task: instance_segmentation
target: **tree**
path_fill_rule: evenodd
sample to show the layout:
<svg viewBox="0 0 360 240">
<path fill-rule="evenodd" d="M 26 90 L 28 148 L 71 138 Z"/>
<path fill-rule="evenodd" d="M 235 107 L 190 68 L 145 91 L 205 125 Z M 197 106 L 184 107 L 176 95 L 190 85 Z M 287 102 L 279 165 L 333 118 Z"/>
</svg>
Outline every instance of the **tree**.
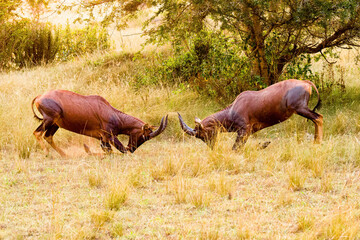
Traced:
<svg viewBox="0 0 360 240">
<path fill-rule="evenodd" d="M 17 8 L 21 5 L 21 0 L 0 0 L 0 23 L 2 24 L 7 21 L 11 20 L 16 16 L 16 12 Z"/>
<path fill-rule="evenodd" d="M 252 76 L 259 76 L 269 85 L 277 81 L 286 64 L 303 54 L 321 53 L 328 48 L 358 46 L 357 42 L 360 36 L 360 2 L 356 0 L 218 0 L 155 0 L 151 1 L 127 0 L 96 0 L 86 1 L 91 8 L 104 4 L 112 4 L 112 11 L 103 18 L 109 21 L 116 16 L 130 16 L 137 12 L 140 6 L 154 6 L 154 14 L 145 24 L 146 33 L 150 36 L 150 41 L 160 43 L 170 41 L 174 44 L 180 44 L 203 30 L 222 31 L 229 37 L 234 38 L 236 43 L 241 45 L 245 54 L 252 63 Z M 153 26 L 152 22 L 156 17 L 161 22 Z"/>
<path fill-rule="evenodd" d="M 358 46 L 357 42 L 360 36 L 360 4 L 358 0 L 261 0 L 210 0 L 206 1 L 198 0 L 179 1 L 175 0 L 159 0 L 158 3 L 160 7 L 154 16 L 163 16 L 163 23 L 148 32 L 157 39 L 173 37 L 177 39 L 190 34 L 182 34 L 188 32 L 196 33 L 199 29 L 211 26 L 215 29 L 226 31 L 229 36 L 235 38 L 238 44 L 242 44 L 245 53 L 252 62 L 252 74 L 261 76 L 268 85 L 277 81 L 286 64 L 302 54 L 309 53 L 309 54 L 322 52 L 326 48 Z"/>
<path fill-rule="evenodd" d="M 106 26 L 112 23 L 116 24 L 119 29 L 125 26 L 128 19 L 131 18 L 136 17 L 136 13 L 140 10 L 152 6 L 152 0 L 78 0 L 80 1 L 73 2 L 68 5 L 61 3 L 59 6 L 60 9 L 65 10 L 76 10 L 79 16 L 75 21 L 85 21 L 89 22 L 93 20 L 99 21 L 105 26 Z"/>
<path fill-rule="evenodd" d="M 27 9 L 33 20 L 33 21 L 38 22 L 40 18 L 47 10 L 50 0 L 25 0 L 23 5 L 26 5 L 22 7 Z"/>
</svg>

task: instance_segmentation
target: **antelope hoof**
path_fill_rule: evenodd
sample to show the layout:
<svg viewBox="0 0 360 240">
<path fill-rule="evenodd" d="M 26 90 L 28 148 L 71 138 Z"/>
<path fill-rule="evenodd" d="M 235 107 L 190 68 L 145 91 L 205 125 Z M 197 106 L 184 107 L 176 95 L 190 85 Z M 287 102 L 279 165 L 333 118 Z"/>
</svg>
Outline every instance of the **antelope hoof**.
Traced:
<svg viewBox="0 0 360 240">
<path fill-rule="evenodd" d="M 263 143 L 260 147 L 260 149 L 264 149 L 268 147 L 268 145 L 272 142 L 269 141 L 267 141 Z"/>
</svg>

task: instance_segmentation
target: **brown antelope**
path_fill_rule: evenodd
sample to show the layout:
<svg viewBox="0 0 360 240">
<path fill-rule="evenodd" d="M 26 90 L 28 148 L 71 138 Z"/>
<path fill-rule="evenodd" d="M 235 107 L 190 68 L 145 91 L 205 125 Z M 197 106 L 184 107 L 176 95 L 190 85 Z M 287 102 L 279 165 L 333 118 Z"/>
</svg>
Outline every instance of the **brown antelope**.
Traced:
<svg viewBox="0 0 360 240">
<path fill-rule="evenodd" d="M 110 143 L 123 154 L 128 151 L 133 152 L 144 142 L 157 136 L 164 131 L 167 125 L 167 116 L 163 117 L 158 130 L 152 131 L 152 127 L 139 119 L 126 114 L 111 106 L 107 100 L 100 96 L 95 95 L 85 96 L 72 92 L 64 90 L 54 90 L 38 96 L 33 99 L 31 104 L 34 117 L 42 121 L 38 128 L 33 133 L 43 149 L 47 153 L 49 151 L 42 140 L 42 136 L 61 156 L 65 157 L 66 155 L 61 149 L 54 144 L 53 136 L 59 128 L 63 128 L 72 132 L 92 137 L 100 140 L 101 146 L 104 152 L 109 153 L 112 151 Z M 120 134 L 129 135 L 129 142 L 125 148 L 116 136 Z M 38 117 L 34 110 L 34 104 L 43 117 L 43 118 Z"/>
<path fill-rule="evenodd" d="M 236 150 L 246 142 L 249 135 L 258 131 L 264 128 L 269 127 L 286 120 L 295 113 L 311 120 L 315 125 L 315 143 L 321 143 L 323 135 L 323 116 L 315 112 L 316 108 L 320 107 L 321 102 L 319 93 L 316 87 L 312 82 L 290 79 L 272 85 L 260 91 L 246 91 L 239 94 L 233 103 L 224 109 L 209 116 L 202 120 L 195 118 L 195 128 L 193 129 L 186 125 L 179 113 L 178 114 L 181 126 L 185 133 L 200 139 L 212 147 L 215 141 L 217 133 L 220 131 L 237 132 L 237 137 L 232 149 Z M 313 110 L 308 109 L 308 104 L 312 87 L 315 89 L 318 95 L 318 101 Z"/>
</svg>

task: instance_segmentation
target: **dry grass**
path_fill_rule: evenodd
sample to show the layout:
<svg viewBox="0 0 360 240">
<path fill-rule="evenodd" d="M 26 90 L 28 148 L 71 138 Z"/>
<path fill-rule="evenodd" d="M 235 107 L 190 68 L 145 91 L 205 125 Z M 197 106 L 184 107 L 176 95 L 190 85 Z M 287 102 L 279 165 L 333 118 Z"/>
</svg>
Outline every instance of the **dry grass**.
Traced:
<svg viewBox="0 0 360 240">
<path fill-rule="evenodd" d="M 357 234 L 356 228 L 351 227 L 354 222 L 342 221 L 342 229 L 327 229 L 326 225 L 333 217 L 333 209 L 351 207 L 360 200 L 357 192 L 360 188 L 359 175 L 358 171 L 350 162 L 337 164 L 333 162 L 326 167 L 326 173 L 320 179 L 312 174 L 312 170 L 302 167 L 297 169 L 307 176 L 306 180 L 297 191 L 290 189 L 288 183 L 289 165 L 293 160 L 286 162 L 278 160 L 286 149 L 281 143 L 276 143 L 258 154 L 258 158 L 249 164 L 253 165 L 249 170 L 243 169 L 236 173 L 225 170 L 212 169 L 212 162 L 202 162 L 202 166 L 208 170 L 199 175 L 186 174 L 188 169 L 165 173 L 161 180 L 153 178 L 150 174 L 165 155 L 170 156 L 181 149 L 188 162 L 195 162 L 199 156 L 196 152 L 185 154 L 185 150 L 197 145 L 200 153 L 206 155 L 209 150 L 192 139 L 188 138 L 186 142 L 170 143 L 166 141 L 154 141 L 145 145 L 134 154 L 125 156 L 118 154 L 104 159 L 82 156 L 64 160 L 57 157 L 45 158 L 41 151 L 32 153 L 29 159 L 23 160 L 14 152 L 1 159 L 1 208 L 5 209 L 0 216 L 2 237 L 15 237 L 14 232 L 26 238 L 107 238 L 118 236 L 129 238 L 189 238 L 250 239 L 255 238 L 270 239 L 274 236 L 281 239 L 308 236 L 314 234 L 329 237 L 335 231 L 344 232 L 353 231 Z M 89 173 L 97 168 L 102 169 L 98 173 L 102 180 L 100 184 L 89 185 Z M 262 155 L 272 155 L 276 166 L 270 173 Z M 341 148 L 334 148 L 332 154 L 344 157 Z M 136 172 L 143 174 L 145 180 L 133 180 Z M 258 145 L 257 140 L 250 139 L 249 145 Z M 239 153 L 237 158 L 239 162 L 243 162 L 243 154 Z M 305 148 L 307 143 L 294 145 L 298 148 Z M 164 149 L 153 155 L 153 149 Z M 328 187 L 327 179 L 331 179 L 331 188 Z M 285 138 L 276 141 L 285 142 L 290 140 Z M 343 141 L 347 138 L 340 138 L 335 141 Z M 326 140 L 323 145 L 332 145 Z M 312 212 L 311 218 L 305 212 Z M 239 217 L 243 223 L 239 226 Z M 178 145 L 173 149 L 172 144 Z"/>
<path fill-rule="evenodd" d="M 202 141 L 183 135 L 178 124 L 176 112 L 181 112 L 189 125 L 193 126 L 194 115 L 202 118 L 221 107 L 210 101 L 206 101 L 187 89 L 179 93 L 176 88 L 166 87 L 144 89 L 134 92 L 129 83 L 138 63 L 128 60 L 118 65 L 111 65 L 106 68 L 93 66 L 97 59 L 78 60 L 78 62 L 0 74 L 0 145 L 0 238 L 11 239 L 109 239 L 113 238 L 152 239 L 358 239 L 360 235 L 359 193 L 360 187 L 360 133 L 359 121 L 360 117 L 359 100 L 354 97 L 342 98 L 345 103 L 356 102 L 349 104 L 326 104 L 320 112 L 324 115 L 325 133 L 324 143 L 313 146 L 314 125 L 300 117 L 295 116 L 283 123 L 252 136 L 240 152 L 232 152 L 231 147 L 234 140 L 234 134 L 222 134 L 214 150 L 208 149 Z M 123 155 L 117 152 L 102 159 L 86 155 L 82 146 L 84 142 L 96 151 L 101 151 L 98 142 L 60 129 L 53 139 L 72 157 L 68 159 L 61 159 L 53 149 L 46 157 L 31 134 L 38 124 L 32 117 L 30 103 L 33 97 L 53 88 L 63 88 L 85 94 L 99 94 L 109 100 L 114 106 L 156 126 L 163 115 L 169 113 L 169 126 L 161 136 L 144 144 L 133 154 Z M 260 150 L 258 145 L 268 140 L 272 142 L 266 149 Z M 348 89 L 354 93 L 359 91 Z"/>
</svg>

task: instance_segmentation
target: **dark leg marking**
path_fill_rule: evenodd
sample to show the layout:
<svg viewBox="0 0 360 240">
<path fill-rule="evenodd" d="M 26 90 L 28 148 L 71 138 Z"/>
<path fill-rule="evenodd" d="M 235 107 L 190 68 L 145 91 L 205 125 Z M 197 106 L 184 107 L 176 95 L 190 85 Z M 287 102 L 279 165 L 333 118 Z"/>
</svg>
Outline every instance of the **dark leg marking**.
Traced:
<svg viewBox="0 0 360 240">
<path fill-rule="evenodd" d="M 242 129 L 237 131 L 237 135 L 234 145 L 233 144 L 232 150 L 237 150 L 243 146 L 246 142 L 248 138 L 249 135 L 246 130 Z"/>
<path fill-rule="evenodd" d="M 310 110 L 311 109 L 305 108 L 301 108 L 296 110 L 297 114 L 311 120 L 315 125 L 315 132 L 314 139 L 315 143 L 319 143 L 322 141 L 323 135 L 323 117 L 322 115 Z"/>
<path fill-rule="evenodd" d="M 66 155 L 60 148 L 56 146 L 53 140 L 53 136 L 59 128 L 57 125 L 53 124 L 48 127 L 45 133 L 44 138 L 62 157 L 66 157 Z"/>
<path fill-rule="evenodd" d="M 109 142 L 106 142 L 102 140 L 101 141 L 100 145 L 102 149 L 105 153 L 111 153 L 112 151 L 112 150 L 111 146 Z"/>
<path fill-rule="evenodd" d="M 127 150 L 119 140 L 116 136 L 111 136 L 111 141 L 110 141 L 115 147 L 115 148 L 119 150 L 120 152 L 125 153 L 127 152 Z"/>
<path fill-rule="evenodd" d="M 47 155 L 49 151 L 47 147 L 44 142 L 43 143 L 42 137 L 44 134 L 51 126 L 53 124 L 52 119 L 49 119 L 45 114 L 43 121 L 34 132 L 33 134 L 34 134 L 41 147 L 46 153 L 46 155 Z M 45 136 L 44 137 L 45 139 Z"/>
<path fill-rule="evenodd" d="M 48 138 L 53 136 L 59 128 L 57 125 L 52 125 L 46 130 L 45 134 L 45 138 Z"/>
<path fill-rule="evenodd" d="M 43 141 L 42 136 L 44 133 L 45 132 L 44 127 L 44 122 L 42 122 L 33 133 L 36 138 L 36 139 L 39 143 L 42 149 L 45 151 L 46 155 L 47 155 L 49 151 L 44 142 Z"/>
</svg>

